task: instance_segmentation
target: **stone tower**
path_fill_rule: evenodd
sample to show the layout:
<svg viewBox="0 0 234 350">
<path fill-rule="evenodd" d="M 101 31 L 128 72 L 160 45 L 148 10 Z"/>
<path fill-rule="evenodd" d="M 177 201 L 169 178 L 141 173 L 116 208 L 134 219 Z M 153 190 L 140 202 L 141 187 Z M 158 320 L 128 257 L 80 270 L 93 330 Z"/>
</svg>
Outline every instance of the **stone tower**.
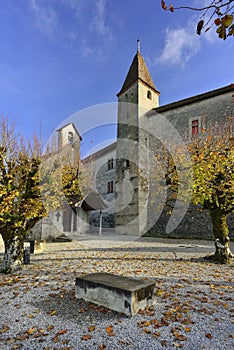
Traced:
<svg viewBox="0 0 234 350">
<path fill-rule="evenodd" d="M 137 54 L 134 57 L 122 87 L 120 91 L 117 95 L 118 99 L 118 118 L 117 141 L 116 186 L 116 197 L 115 220 L 116 233 L 128 235 L 140 235 L 144 229 L 144 223 L 146 218 L 141 216 L 148 215 L 141 212 L 145 201 L 145 192 L 141 187 L 139 179 L 140 149 L 143 145 L 147 145 L 147 136 L 145 132 L 140 126 L 144 118 L 142 118 L 146 113 L 154 108 L 159 106 L 159 97 L 160 93 L 157 90 L 148 70 L 145 62 L 140 52 L 140 44 L 138 40 Z"/>
</svg>

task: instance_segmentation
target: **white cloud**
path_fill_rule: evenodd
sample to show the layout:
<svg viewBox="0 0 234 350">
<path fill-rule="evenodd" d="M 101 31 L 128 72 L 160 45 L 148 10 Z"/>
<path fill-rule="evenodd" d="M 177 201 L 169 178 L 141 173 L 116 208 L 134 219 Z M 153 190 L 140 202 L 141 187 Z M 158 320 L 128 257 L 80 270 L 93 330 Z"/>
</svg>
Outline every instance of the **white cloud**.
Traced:
<svg viewBox="0 0 234 350">
<path fill-rule="evenodd" d="M 37 28 L 45 35 L 50 37 L 54 35 L 58 26 L 58 21 L 56 12 L 50 7 L 44 7 L 40 6 L 38 1 L 36 0 L 29 0 L 30 7 L 34 17 L 34 23 Z"/>
<path fill-rule="evenodd" d="M 105 38 L 106 39 L 111 39 L 111 32 L 109 27 L 107 26 L 106 21 L 106 0 L 97 0 L 95 3 L 96 10 L 95 12 L 95 16 L 92 23 L 91 24 L 91 29 L 99 34 L 100 36 Z"/>
<path fill-rule="evenodd" d="M 175 65 L 179 65 L 183 67 L 192 57 L 196 55 L 200 48 L 200 43 L 199 38 L 195 31 L 192 27 L 193 32 L 187 28 L 178 28 L 176 29 L 167 29 L 166 34 L 163 52 L 160 56 L 156 61 L 162 63 L 169 63 Z"/>
</svg>

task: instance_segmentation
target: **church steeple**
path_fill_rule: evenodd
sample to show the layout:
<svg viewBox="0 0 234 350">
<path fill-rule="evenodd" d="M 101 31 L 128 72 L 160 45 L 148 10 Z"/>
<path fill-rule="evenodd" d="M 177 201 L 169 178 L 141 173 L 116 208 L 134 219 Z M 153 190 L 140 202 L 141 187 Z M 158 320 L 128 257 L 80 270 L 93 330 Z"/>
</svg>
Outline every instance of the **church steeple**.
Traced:
<svg viewBox="0 0 234 350">
<path fill-rule="evenodd" d="M 151 77 L 140 51 L 140 40 L 137 43 L 137 52 L 134 57 L 122 87 L 118 95 L 118 119 L 117 140 L 116 186 L 118 195 L 118 199 L 116 203 L 115 220 L 115 226 L 117 234 L 137 235 L 143 231 L 144 227 L 144 218 L 141 223 L 139 220 L 142 214 L 142 210 L 145 206 L 146 193 L 145 193 L 142 185 L 140 184 L 139 175 L 136 171 L 136 166 L 142 163 L 142 144 L 147 150 L 147 146 L 149 138 L 147 132 L 143 127 L 147 120 L 146 114 L 154 108 L 159 106 L 159 94 Z M 132 186 L 130 191 L 125 185 L 130 182 Z M 127 147 L 123 140 L 128 140 Z M 145 165 L 148 159 L 144 159 Z M 131 202 L 129 204 L 129 198 L 131 198 Z"/>
<path fill-rule="evenodd" d="M 143 57 L 140 52 L 140 41 L 138 38 L 137 45 L 137 52 L 133 59 L 132 63 L 127 74 L 126 78 L 120 91 L 117 95 L 118 97 L 127 90 L 135 83 L 140 81 L 141 82 L 146 85 L 154 91 L 159 94 L 151 77 Z"/>
</svg>

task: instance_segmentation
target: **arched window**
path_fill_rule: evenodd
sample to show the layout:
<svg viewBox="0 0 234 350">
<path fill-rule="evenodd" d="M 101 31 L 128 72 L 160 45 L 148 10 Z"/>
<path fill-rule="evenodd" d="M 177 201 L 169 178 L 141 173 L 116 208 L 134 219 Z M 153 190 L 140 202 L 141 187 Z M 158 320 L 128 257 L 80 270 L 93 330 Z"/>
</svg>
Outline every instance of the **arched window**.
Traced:
<svg viewBox="0 0 234 350">
<path fill-rule="evenodd" d="M 151 100 L 152 100 L 152 94 L 150 90 L 148 90 L 147 93 L 147 98 Z"/>
<path fill-rule="evenodd" d="M 73 132 L 69 131 L 68 134 L 68 144 L 71 145 L 72 145 L 73 141 L 73 136 L 74 138 Z"/>
</svg>

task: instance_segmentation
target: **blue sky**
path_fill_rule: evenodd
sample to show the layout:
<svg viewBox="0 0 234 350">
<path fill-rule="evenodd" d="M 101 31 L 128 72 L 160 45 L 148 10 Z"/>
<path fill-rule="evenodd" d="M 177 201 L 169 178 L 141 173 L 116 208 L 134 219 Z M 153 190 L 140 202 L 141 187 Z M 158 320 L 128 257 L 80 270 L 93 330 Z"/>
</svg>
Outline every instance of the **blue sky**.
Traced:
<svg viewBox="0 0 234 350">
<path fill-rule="evenodd" d="M 97 104 L 116 102 L 116 96 L 122 85 L 136 50 L 138 37 L 141 41 L 141 50 L 156 86 L 161 93 L 161 105 L 227 85 L 233 82 L 233 65 L 234 41 L 232 37 L 225 41 L 219 40 L 213 30 L 200 37 L 196 35 L 196 24 L 198 20 L 198 14 L 187 11 L 172 13 L 162 11 L 159 0 L 0 0 L 0 41 L 1 45 L 0 66 L 0 112 L 14 120 L 25 135 L 30 136 L 41 127 L 44 138 L 48 137 L 57 126 L 73 113 Z M 194 0 L 191 4 L 204 4 L 204 1 Z"/>
</svg>

